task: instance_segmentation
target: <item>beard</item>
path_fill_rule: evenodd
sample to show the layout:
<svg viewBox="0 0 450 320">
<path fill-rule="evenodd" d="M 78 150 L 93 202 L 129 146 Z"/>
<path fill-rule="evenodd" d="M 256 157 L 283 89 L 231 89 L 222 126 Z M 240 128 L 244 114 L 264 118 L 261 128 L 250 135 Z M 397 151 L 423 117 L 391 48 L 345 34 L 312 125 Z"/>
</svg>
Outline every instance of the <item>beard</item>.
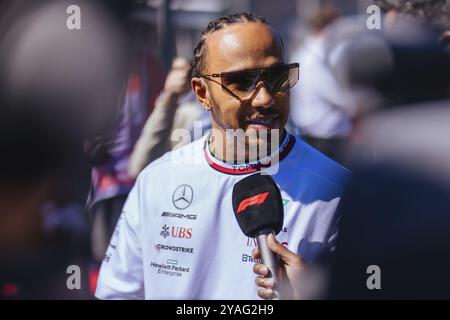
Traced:
<svg viewBox="0 0 450 320">
<path fill-rule="evenodd" d="M 241 120 L 237 128 L 226 121 L 224 121 L 214 98 L 211 95 L 211 115 L 213 119 L 214 136 L 213 139 L 222 147 L 217 156 L 230 163 L 243 162 L 249 162 L 265 158 L 278 150 L 281 139 L 284 135 L 284 129 L 257 129 L 248 127 L 247 116 L 240 114 L 237 117 Z M 247 108 L 241 105 L 241 110 L 246 110 Z M 273 110 L 268 109 L 268 113 L 273 113 Z M 214 128 L 216 126 L 219 128 Z"/>
</svg>

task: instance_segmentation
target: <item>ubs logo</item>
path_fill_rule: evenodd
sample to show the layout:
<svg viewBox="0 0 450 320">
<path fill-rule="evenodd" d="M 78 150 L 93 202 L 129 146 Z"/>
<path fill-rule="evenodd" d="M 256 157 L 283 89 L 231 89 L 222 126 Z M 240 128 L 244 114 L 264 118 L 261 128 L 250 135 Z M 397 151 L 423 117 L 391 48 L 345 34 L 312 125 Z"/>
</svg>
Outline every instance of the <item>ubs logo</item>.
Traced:
<svg viewBox="0 0 450 320">
<path fill-rule="evenodd" d="M 186 184 L 183 184 L 176 188 L 172 196 L 172 202 L 175 208 L 182 210 L 188 208 L 191 204 L 193 200 L 193 190 L 191 186 Z"/>
<path fill-rule="evenodd" d="M 190 239 L 192 236 L 192 228 L 169 226 L 165 224 L 165 225 L 162 226 L 162 230 L 159 234 L 164 238 L 170 237 L 175 238 L 186 239 Z"/>
</svg>

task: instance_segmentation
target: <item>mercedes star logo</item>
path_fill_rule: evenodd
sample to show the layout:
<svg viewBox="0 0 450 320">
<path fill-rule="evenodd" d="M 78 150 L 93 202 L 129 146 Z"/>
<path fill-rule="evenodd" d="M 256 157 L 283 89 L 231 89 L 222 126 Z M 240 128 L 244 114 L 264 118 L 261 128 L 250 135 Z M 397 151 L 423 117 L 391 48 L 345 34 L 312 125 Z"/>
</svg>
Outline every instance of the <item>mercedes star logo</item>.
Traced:
<svg viewBox="0 0 450 320">
<path fill-rule="evenodd" d="M 193 199 L 193 190 L 191 186 L 185 184 L 178 187 L 177 187 L 172 196 L 172 201 L 174 206 L 178 209 L 183 210 L 181 209 L 186 209 L 192 203 Z"/>
</svg>

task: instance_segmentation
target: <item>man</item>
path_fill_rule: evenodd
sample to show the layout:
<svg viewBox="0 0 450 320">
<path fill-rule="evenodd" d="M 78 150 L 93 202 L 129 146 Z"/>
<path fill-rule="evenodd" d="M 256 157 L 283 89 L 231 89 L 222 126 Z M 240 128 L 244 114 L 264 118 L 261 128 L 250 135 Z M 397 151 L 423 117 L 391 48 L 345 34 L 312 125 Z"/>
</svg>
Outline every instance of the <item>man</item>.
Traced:
<svg viewBox="0 0 450 320">
<path fill-rule="evenodd" d="M 336 76 L 336 65 L 345 43 L 334 44 L 333 39 L 337 28 L 336 23 L 339 18 L 339 14 L 336 8 L 330 5 L 325 5 L 316 13 L 310 21 L 311 30 L 304 42 L 292 55 L 293 59 L 301 62 L 302 76 L 302 85 L 296 87 L 292 90 L 291 99 L 293 106 L 290 117 L 303 140 L 335 160 L 339 158 L 339 151 L 352 131 L 352 119 L 355 115 L 356 105 L 353 97 L 349 91 Z"/>
<path fill-rule="evenodd" d="M 212 129 L 210 134 L 186 146 L 171 152 L 149 165 L 140 175 L 126 203 L 100 272 L 96 296 L 105 299 L 257 299 L 258 295 L 253 273 L 251 253 L 256 244 L 242 233 L 235 219 L 232 206 L 232 186 L 247 175 L 261 172 L 261 168 L 278 169 L 273 178 L 281 190 L 284 206 L 284 226 L 278 237 L 286 246 L 309 262 L 316 261 L 329 251 L 334 239 L 335 210 L 340 198 L 343 181 L 348 178 L 348 171 L 284 130 L 289 111 L 289 90 L 298 80 L 298 64 L 284 65 L 284 49 L 280 37 L 262 18 L 246 13 L 223 17 L 209 24 L 194 52 L 194 76 L 190 82 L 200 104 L 212 113 Z M 276 150 L 268 156 L 253 156 L 249 149 L 269 147 Z M 246 151 L 241 154 L 233 145 L 234 140 L 245 143 Z M 264 130 L 270 138 L 279 137 L 277 141 L 269 144 L 264 137 Z M 246 132 L 245 138 L 230 134 L 230 130 L 236 134 L 239 130 Z"/>
<path fill-rule="evenodd" d="M 150 163 L 163 155 L 170 150 L 183 146 L 185 144 L 173 144 L 177 141 L 171 141 L 171 135 L 176 130 L 182 128 L 189 130 L 194 130 L 195 121 L 202 121 L 203 127 L 210 128 L 209 113 L 201 108 L 198 107 L 198 103 L 194 93 L 190 89 L 190 72 L 191 68 L 188 60 L 181 57 L 176 57 L 173 62 L 172 67 L 165 81 L 163 90 L 159 95 L 152 112 L 148 118 L 136 143 L 130 156 L 128 167 L 128 174 L 135 180 L 139 173 Z"/>
</svg>

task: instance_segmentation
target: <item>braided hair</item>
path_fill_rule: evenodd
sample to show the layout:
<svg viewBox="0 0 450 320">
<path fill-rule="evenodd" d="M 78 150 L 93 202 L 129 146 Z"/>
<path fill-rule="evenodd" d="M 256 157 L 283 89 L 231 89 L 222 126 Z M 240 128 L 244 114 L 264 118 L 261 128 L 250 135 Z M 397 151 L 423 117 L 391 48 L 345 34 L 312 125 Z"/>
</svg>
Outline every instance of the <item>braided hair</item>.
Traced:
<svg viewBox="0 0 450 320">
<path fill-rule="evenodd" d="M 234 24 L 253 22 L 263 23 L 270 26 L 266 19 L 260 16 L 250 13 L 244 12 L 221 17 L 213 21 L 209 22 L 208 26 L 202 33 L 199 41 L 194 50 L 194 59 L 191 66 L 191 77 L 198 77 L 206 68 L 207 47 L 206 42 L 208 36 L 214 32 L 219 30 L 226 26 Z"/>
</svg>

